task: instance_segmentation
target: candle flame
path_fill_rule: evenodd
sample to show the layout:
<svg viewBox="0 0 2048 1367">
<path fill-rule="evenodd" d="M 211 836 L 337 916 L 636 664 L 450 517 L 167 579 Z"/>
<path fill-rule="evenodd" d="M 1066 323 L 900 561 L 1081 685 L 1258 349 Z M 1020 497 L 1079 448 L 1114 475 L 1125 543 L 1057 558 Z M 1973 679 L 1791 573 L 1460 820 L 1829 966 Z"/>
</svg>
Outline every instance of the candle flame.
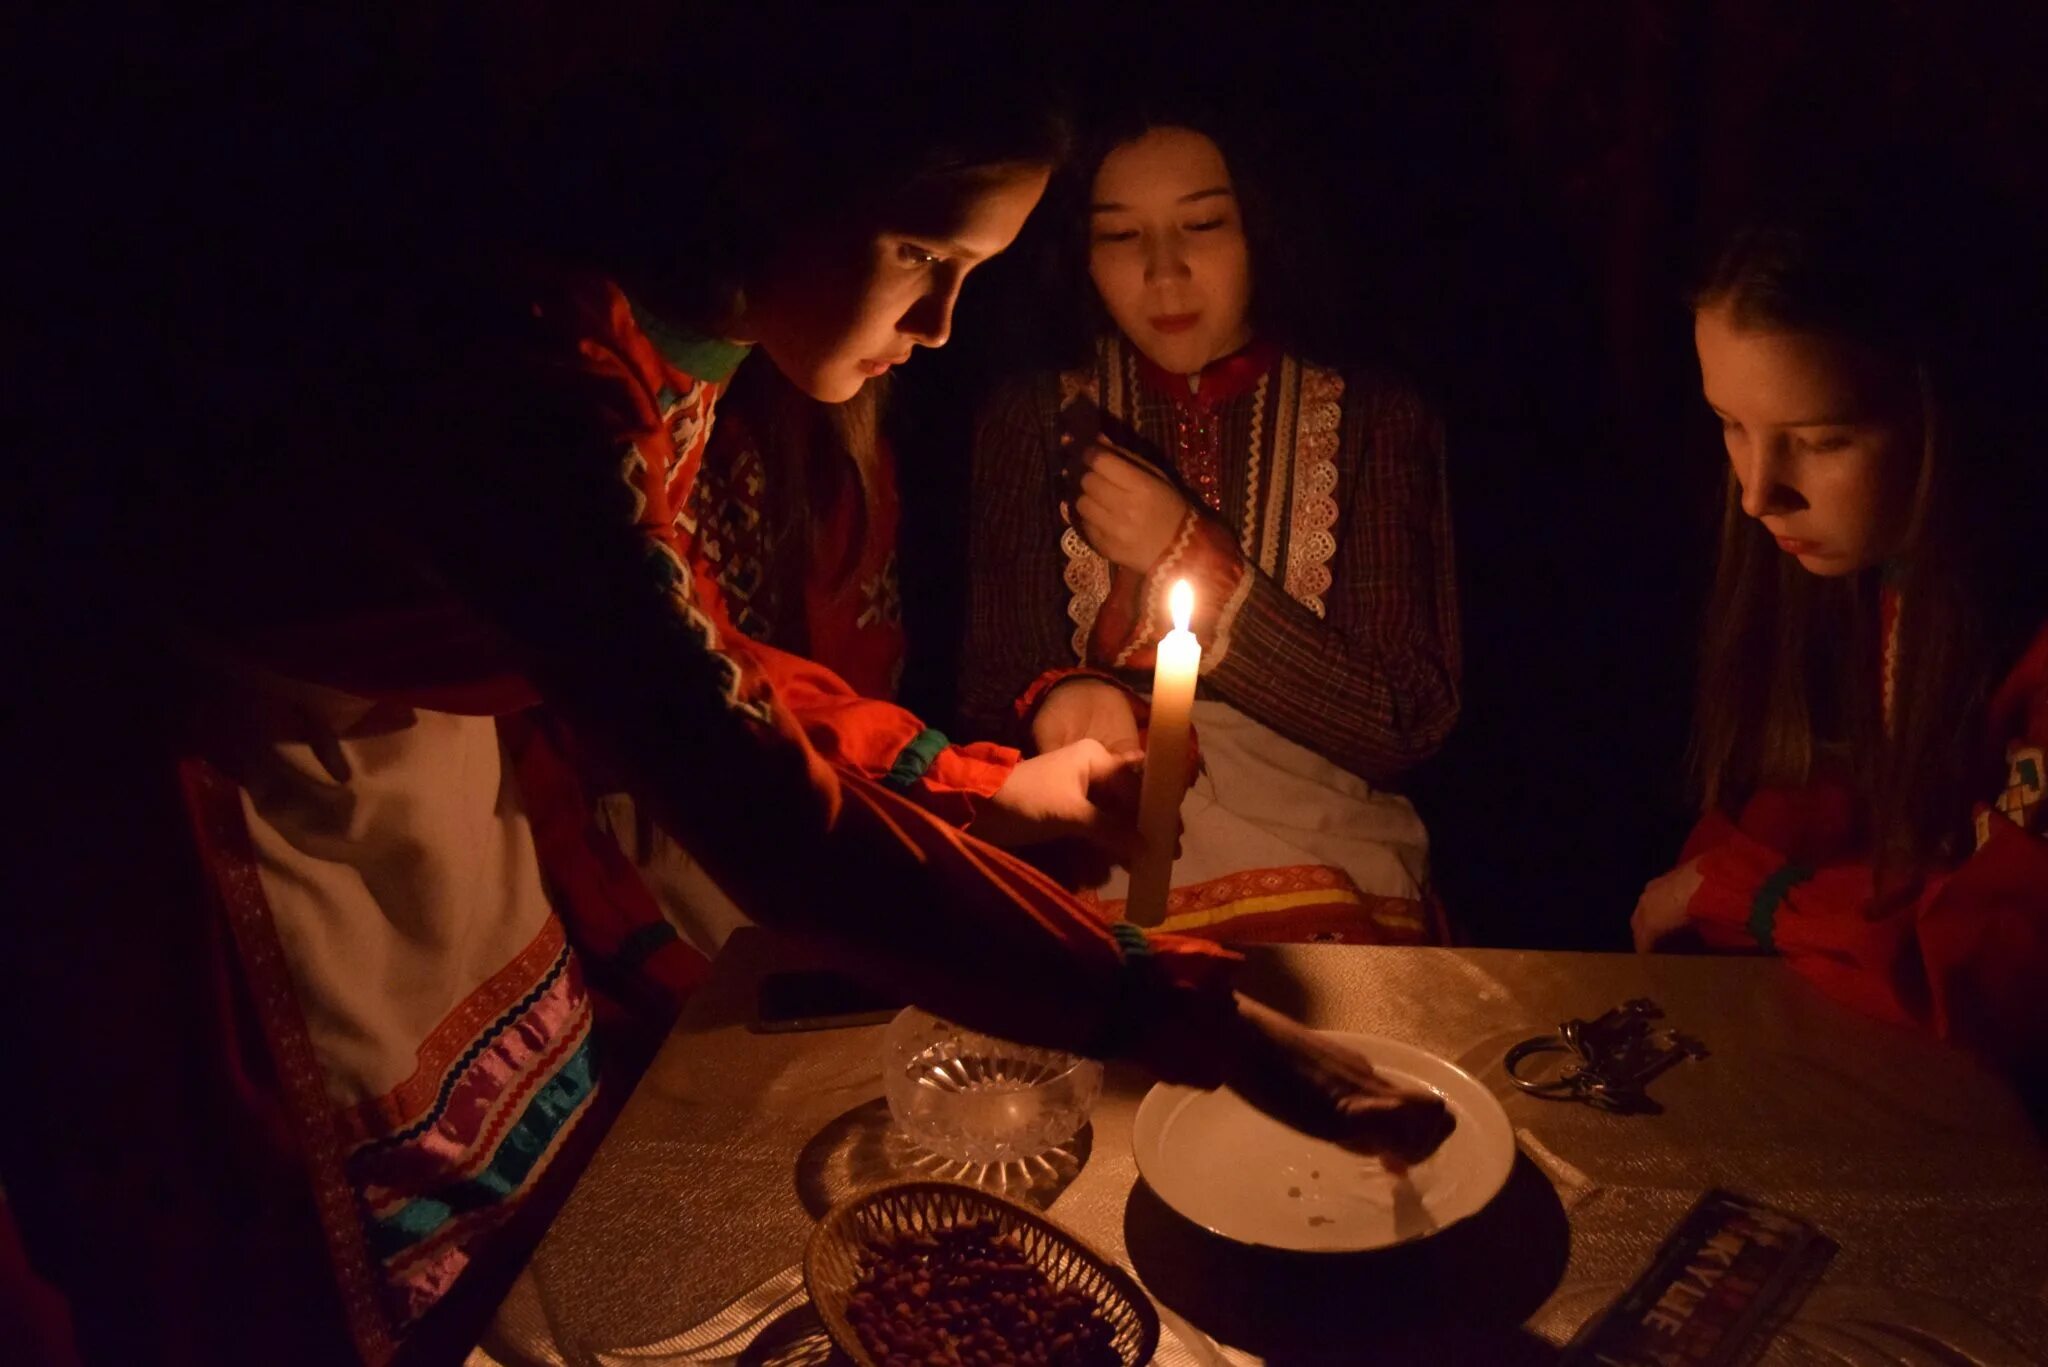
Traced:
<svg viewBox="0 0 2048 1367">
<path fill-rule="evenodd" d="M 1174 584 L 1169 595 L 1169 606 L 1175 630 L 1182 631 L 1189 630 L 1193 604 L 1193 591 L 1188 581 L 1182 578 Z"/>
</svg>

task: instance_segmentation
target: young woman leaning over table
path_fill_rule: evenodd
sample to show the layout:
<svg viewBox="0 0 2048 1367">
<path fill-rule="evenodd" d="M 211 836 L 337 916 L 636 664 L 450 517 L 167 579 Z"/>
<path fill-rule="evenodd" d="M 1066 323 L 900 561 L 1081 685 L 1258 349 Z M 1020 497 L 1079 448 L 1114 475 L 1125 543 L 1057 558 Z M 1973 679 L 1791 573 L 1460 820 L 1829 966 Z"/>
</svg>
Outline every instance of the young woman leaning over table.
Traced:
<svg viewBox="0 0 2048 1367">
<path fill-rule="evenodd" d="M 901 709 L 863 706 L 859 699 L 895 699 L 907 650 L 897 558 L 901 509 L 895 453 L 883 429 L 891 382 L 887 376 L 870 379 L 845 403 L 821 403 L 800 390 L 770 362 L 740 365 L 722 396 L 684 517 L 695 524 L 689 543 L 694 573 L 716 586 L 722 620 L 747 637 L 821 666 L 847 685 L 852 694 L 834 694 L 832 706 L 847 721 L 868 719 L 881 772 L 892 766 L 906 734 L 938 736 Z M 602 820 L 627 851 L 670 922 L 690 945 L 709 955 L 746 918 L 680 846 L 645 819 L 626 793 L 605 793 Z M 963 821 L 983 809 L 976 835 L 989 835 L 988 806 L 972 799 L 1010 778 L 1017 753 L 1000 745 L 947 745 L 919 781 L 921 791 L 936 793 L 950 770 L 968 784 L 953 807 Z"/>
<path fill-rule="evenodd" d="M 1065 233 L 1080 249 L 1095 328 L 1081 365 L 1014 380 L 992 402 L 976 434 L 970 623 L 963 655 L 962 712 L 985 729 L 1047 751 L 1088 736 L 1120 748 L 1138 737 L 1157 640 L 1169 628 L 1167 588 L 1182 577 L 1194 585 L 1202 670 L 1195 717 L 1204 770 L 1183 804 L 1184 854 L 1175 867 L 1164 927 L 1226 940 L 1440 941 L 1442 929 L 1428 892 L 1427 834 L 1413 806 L 1389 785 L 1443 742 L 1459 712 L 1460 636 L 1440 424 L 1406 384 L 1368 368 L 1319 365 L 1294 345 L 1308 272 L 1267 198 L 1200 125 L 1134 115 L 1107 130 L 1080 171 Z M 1126 885 L 1118 873 L 1096 892 L 1119 905 Z"/>
<path fill-rule="evenodd" d="M 190 903 L 162 904 L 179 876 L 135 877 L 154 830 L 128 826 L 129 861 L 73 861 L 39 916 L 9 924 L 11 963 L 39 965 L 21 1000 L 42 1038 L 20 1077 L 42 1109 L 4 1139 L 8 1190 L 37 1270 L 64 1292 L 92 1361 L 201 1363 L 453 1360 L 487 1314 L 627 1088 L 606 1076 L 635 1020 L 665 1026 L 695 967 L 611 845 L 591 837 L 575 785 L 593 768 L 617 777 L 757 920 L 818 935 L 926 1007 L 1017 1039 L 1136 1059 L 1167 1078 L 1231 1085 L 1303 1127 L 1411 1157 L 1441 1140 L 1441 1105 L 1389 1096 L 1362 1059 L 1231 993 L 1232 956 L 1211 944 L 1114 930 L 1030 867 L 959 828 L 988 818 L 1012 838 L 1110 825 L 1090 793 L 1123 770 L 1098 742 L 1082 742 L 1036 766 L 983 751 L 940 778 L 948 748 L 906 715 L 859 700 L 830 673 L 736 634 L 691 560 L 690 492 L 723 384 L 752 349 L 812 397 L 838 402 L 921 346 L 943 345 L 963 278 L 1010 243 L 1044 187 L 1059 141 L 1039 99 L 957 26 L 857 35 L 803 29 L 812 99 L 737 116 L 684 81 L 702 32 L 639 83 L 609 72 L 597 110 L 560 141 L 515 243 L 392 262 L 329 299 L 349 331 L 298 325 L 315 361 L 265 387 L 201 366 L 168 435 L 182 460 L 152 465 L 129 552 L 153 573 L 147 605 L 187 680 L 165 750 L 198 864 Z M 891 95 L 852 120 L 821 89 L 853 100 L 881 84 Z M 108 799 L 152 791 L 146 761 Z M 121 877 L 146 904 L 100 894 Z"/>
<path fill-rule="evenodd" d="M 1975 284 L 1994 260 L 1984 227 L 1940 222 L 1941 194 L 1916 185 L 1912 196 L 1823 195 L 1759 221 L 1729 239 L 1695 297 L 1695 335 L 1706 402 L 1721 422 L 1730 465 L 1721 552 L 1701 674 L 1696 756 L 1707 809 L 1674 870 L 1646 887 L 1632 921 L 1639 950 L 1691 931 L 1713 948 L 1775 951 L 1829 994 L 1883 1019 L 1918 1024 L 2038 1078 L 2048 1039 L 2048 813 L 2042 798 L 2048 727 L 2048 472 L 2039 435 L 2011 410 L 2040 396 L 2038 328 L 2016 309 L 2014 279 Z"/>
</svg>

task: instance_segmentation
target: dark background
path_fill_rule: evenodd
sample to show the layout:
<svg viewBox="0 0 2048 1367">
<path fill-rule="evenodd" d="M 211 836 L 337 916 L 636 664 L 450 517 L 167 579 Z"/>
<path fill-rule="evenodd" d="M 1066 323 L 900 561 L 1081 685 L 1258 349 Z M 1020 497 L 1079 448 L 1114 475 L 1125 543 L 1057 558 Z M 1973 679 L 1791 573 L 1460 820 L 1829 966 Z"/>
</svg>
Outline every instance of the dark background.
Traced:
<svg viewBox="0 0 2048 1367">
<path fill-rule="evenodd" d="M 1262 135 L 1265 176 L 1328 245 L 1329 350 L 1394 361 L 1445 415 L 1465 614 L 1464 716 L 1453 740 L 1411 783 L 1437 840 L 1436 868 L 1456 921 L 1476 943 L 1621 947 L 1637 889 L 1670 864 L 1690 819 L 1682 765 L 1698 613 L 1718 503 L 1719 456 L 1697 400 L 1682 282 L 1703 238 L 1769 167 L 1820 167 L 1907 130 L 2003 183 L 2038 225 L 2048 155 L 2043 5 L 1922 0 L 1477 0 L 1326 7 L 1058 4 L 1019 9 L 1018 28 L 1059 45 L 1061 74 L 1086 98 L 1105 97 L 1139 72 L 1208 98 Z M 21 43 L 6 92 L 18 227 L 7 338 L 17 361 L 10 398 L 38 397 L 46 444 L 23 443 L 11 544 L 35 560 L 110 563 L 90 520 L 37 518 L 39 486 L 88 473 L 114 493 L 152 461 L 178 459 L 182 384 L 318 325 L 321 293 L 348 289 L 302 268 L 324 250 L 369 260 L 403 239 L 409 206 L 442 197 L 465 142 L 483 147 L 528 98 L 630 27 L 630 5 L 441 2 L 402 6 L 50 7 L 14 21 Z M 1044 306 L 1030 263 L 1042 223 L 968 285 L 952 345 L 906 368 L 894 408 L 906 499 L 905 592 L 914 641 L 907 700 L 943 724 L 949 712 L 963 597 L 965 482 L 972 411 L 997 377 L 1032 360 Z M 26 599 L 53 637 L 91 634 L 99 617 L 84 583 L 45 569 Z M 754 99 L 804 99 L 804 81 L 765 51 L 702 58 L 758 68 Z M 689 175 L 690 149 L 682 146 L 657 175 Z M 948 11 L 929 6 L 914 21 L 944 28 Z"/>
<path fill-rule="evenodd" d="M 1698 398 L 1684 285 L 1703 244 L 1757 182 L 1904 141 L 1928 144 L 2003 187 L 2021 212 L 2039 212 L 2048 142 L 2043 6 L 1917 3 L 1614 2 L 1358 6 L 1367 13 L 1283 12 L 1194 21 L 1178 8 L 1078 16 L 1072 29 L 1081 90 L 1100 91 L 1135 69 L 1164 70 L 1261 134 L 1284 200 L 1321 230 L 1339 324 L 1326 349 L 1394 360 L 1444 414 L 1465 620 L 1464 711 L 1451 743 L 1409 782 L 1433 832 L 1436 874 L 1461 933 L 1481 944 L 1622 948 L 1639 887 L 1670 866 L 1693 816 L 1684 764 L 1700 608 L 1710 570 L 1722 468 L 1717 437 Z M 907 531 L 905 590 L 914 646 L 905 688 L 913 707 L 944 717 L 961 614 L 965 462 L 974 397 L 1033 348 L 1031 239 L 1043 222 L 968 287 L 952 344 L 905 371 L 900 407 Z"/>
</svg>

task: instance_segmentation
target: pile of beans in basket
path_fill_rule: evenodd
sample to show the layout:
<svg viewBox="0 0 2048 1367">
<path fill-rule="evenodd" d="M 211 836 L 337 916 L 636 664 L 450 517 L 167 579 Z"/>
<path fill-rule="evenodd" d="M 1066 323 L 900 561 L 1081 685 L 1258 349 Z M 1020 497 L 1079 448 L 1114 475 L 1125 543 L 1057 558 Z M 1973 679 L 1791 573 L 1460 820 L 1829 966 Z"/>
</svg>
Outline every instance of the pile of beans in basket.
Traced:
<svg viewBox="0 0 2048 1367">
<path fill-rule="evenodd" d="M 884 1367 L 1118 1367 L 1122 1358 L 1112 1345 L 1113 1331 L 1088 1296 L 1076 1290 L 1059 1291 L 1028 1260 L 1016 1235 L 1002 1233 L 994 1219 L 981 1219 L 930 1234 L 901 1236 L 868 1249 L 845 1314 L 871 1357 Z"/>
</svg>

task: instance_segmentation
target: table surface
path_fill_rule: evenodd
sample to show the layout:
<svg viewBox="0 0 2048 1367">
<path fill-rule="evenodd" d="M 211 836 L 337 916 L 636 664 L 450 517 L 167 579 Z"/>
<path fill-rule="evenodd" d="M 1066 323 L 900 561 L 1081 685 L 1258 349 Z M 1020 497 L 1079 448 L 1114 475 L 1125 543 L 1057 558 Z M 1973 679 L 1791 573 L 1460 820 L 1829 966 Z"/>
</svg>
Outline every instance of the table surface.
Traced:
<svg viewBox="0 0 2048 1367">
<path fill-rule="evenodd" d="M 1157 1300 L 1228 1346 L 1237 1360 L 1541 1363 L 1642 1270 L 1655 1248 L 1704 1190 L 1721 1185 L 1806 1216 L 1840 1244 L 1829 1270 L 1763 1359 L 1772 1363 L 2048 1363 L 2048 1156 L 2010 1089 L 1976 1063 L 1915 1033 L 1864 1020 L 1827 1001 L 1773 958 L 1284 945 L 1252 952 L 1246 988 L 1324 1028 L 1371 1032 L 1410 1041 L 1460 1064 L 1501 1098 L 1522 1150 L 1507 1188 L 1481 1216 L 1411 1247 L 1368 1255 L 1264 1255 L 1204 1234 L 1172 1213 L 1137 1178 L 1129 1131 L 1148 1082 L 1138 1071 L 1112 1066 L 1089 1128 L 1064 1160 L 1024 1175 L 1055 1219 L 1135 1270 Z M 638 1087 L 504 1306 L 475 1362 L 591 1364 L 635 1359 L 636 1350 L 688 1329 L 799 1258 L 816 1215 L 851 1189 L 906 1172 L 909 1152 L 879 1102 L 881 1026 L 774 1035 L 748 1029 L 761 973 L 821 963 L 815 951 L 753 929 L 736 934 Z M 1522 1095 L 1507 1082 L 1500 1060 L 1513 1042 L 1644 995 L 1711 1050 L 1652 1083 L 1662 1114 L 1622 1116 Z"/>
</svg>

